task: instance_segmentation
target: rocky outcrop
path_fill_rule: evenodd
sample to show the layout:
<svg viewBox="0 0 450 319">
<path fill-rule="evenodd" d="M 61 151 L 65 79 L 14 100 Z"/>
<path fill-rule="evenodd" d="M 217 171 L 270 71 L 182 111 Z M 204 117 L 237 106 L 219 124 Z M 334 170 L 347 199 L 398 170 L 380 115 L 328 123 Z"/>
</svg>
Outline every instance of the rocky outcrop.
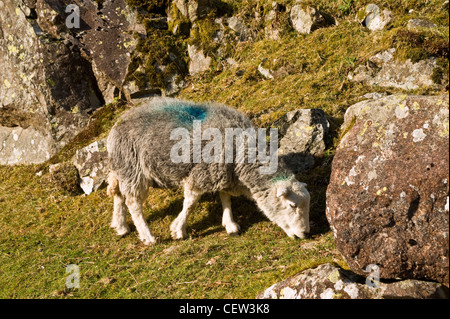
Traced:
<svg viewBox="0 0 450 319">
<path fill-rule="evenodd" d="M 66 11 L 68 3 L 62 1 L 38 0 L 36 4 L 37 19 L 36 24 L 56 39 L 64 40 L 71 43 L 81 49 L 84 57 L 90 62 L 101 92 L 106 103 L 110 103 L 119 90 L 123 89 L 127 74 L 129 65 L 131 61 L 130 56 L 136 46 L 137 42 L 133 35 L 134 31 L 145 36 L 145 28 L 137 22 L 137 13 L 126 5 L 126 0 L 118 0 L 114 1 L 108 0 L 99 2 L 94 0 L 83 1 L 79 0 L 70 1 L 70 3 L 79 7 L 79 27 L 68 27 L 66 19 L 71 19 Z"/>
<path fill-rule="evenodd" d="M 381 52 L 370 58 L 367 63 L 359 66 L 352 72 L 348 76 L 349 80 L 356 82 L 362 82 L 368 85 L 384 87 L 391 87 L 400 88 L 406 90 L 412 90 L 424 87 L 437 87 L 438 85 L 434 83 L 432 79 L 433 71 L 436 66 L 436 58 L 425 59 L 414 63 L 409 59 L 404 62 L 398 61 L 394 59 L 395 49 L 392 48 L 386 51 Z"/>
<path fill-rule="evenodd" d="M 39 20 L 37 12 L 46 5 L 46 1 L 26 1 L 0 1 L 0 66 L 2 70 L 0 74 L 0 123 L 3 146 L 0 150 L 0 163 L 7 164 L 35 163 L 44 161 L 60 149 L 86 125 L 90 112 L 103 104 L 103 98 L 98 88 L 92 68 L 78 47 L 73 46 L 73 43 L 54 37 L 51 31 L 42 28 L 37 22 Z M 48 17 L 53 14 L 48 7 Z M 25 3 L 32 3 L 30 8 Z"/>
<path fill-rule="evenodd" d="M 367 265 L 374 264 L 379 267 L 381 278 L 409 278 L 435 280 L 448 285 L 449 279 L 449 196 L 449 122 L 448 95 L 431 97 L 419 96 L 393 95 L 374 100 L 363 101 L 347 109 L 343 131 L 348 131 L 340 142 L 333 161 L 330 182 L 327 191 L 327 204 L 326 215 L 333 231 L 336 246 L 346 259 L 349 266 L 354 272 L 363 275 Z"/>
<path fill-rule="evenodd" d="M 448 288 L 438 283 L 415 280 L 409 280 L 389 282 L 371 281 L 370 279 L 366 285 L 367 278 L 363 277 L 328 263 L 320 265 L 316 268 L 306 270 L 281 282 L 275 284 L 268 288 L 262 293 L 258 295 L 257 299 L 396 299 L 400 298 L 411 299 L 447 299 L 449 296 Z"/>
<path fill-rule="evenodd" d="M 282 137 L 279 143 L 278 155 L 283 162 L 295 173 L 309 169 L 314 165 L 314 157 L 322 155 L 325 149 L 325 137 L 329 129 L 329 124 L 326 116 L 322 109 L 300 109 L 289 112 L 278 122 L 280 127 L 279 133 Z"/>
</svg>

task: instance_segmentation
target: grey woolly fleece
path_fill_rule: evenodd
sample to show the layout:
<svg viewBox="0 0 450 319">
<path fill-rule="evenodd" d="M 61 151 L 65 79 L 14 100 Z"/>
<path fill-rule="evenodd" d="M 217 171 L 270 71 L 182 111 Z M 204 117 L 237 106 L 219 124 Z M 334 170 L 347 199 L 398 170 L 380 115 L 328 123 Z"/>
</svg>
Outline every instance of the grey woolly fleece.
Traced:
<svg viewBox="0 0 450 319">
<path fill-rule="evenodd" d="M 184 127 L 192 132 L 192 120 L 201 120 L 202 131 L 208 128 L 218 128 L 225 136 L 225 128 L 240 128 L 244 130 L 254 126 L 246 115 L 230 107 L 218 104 L 208 103 L 195 103 L 168 98 L 155 98 L 149 102 L 133 109 L 124 114 L 112 129 L 107 140 L 107 146 L 111 168 L 117 175 L 120 181 L 120 190 L 123 195 L 129 194 L 138 197 L 147 187 L 172 188 L 180 188 L 184 181 L 188 181 L 194 188 L 202 192 L 213 192 L 223 190 L 238 190 L 242 189 L 242 193 L 267 192 L 273 182 L 288 179 L 294 175 L 284 167 L 279 166 L 277 171 L 273 174 L 260 174 L 259 169 L 261 163 L 209 163 L 174 163 L 170 157 L 170 151 L 177 140 L 170 140 L 170 132 L 178 127 Z M 202 146 L 208 142 L 203 140 Z M 191 146 L 191 159 L 193 150 Z"/>
</svg>

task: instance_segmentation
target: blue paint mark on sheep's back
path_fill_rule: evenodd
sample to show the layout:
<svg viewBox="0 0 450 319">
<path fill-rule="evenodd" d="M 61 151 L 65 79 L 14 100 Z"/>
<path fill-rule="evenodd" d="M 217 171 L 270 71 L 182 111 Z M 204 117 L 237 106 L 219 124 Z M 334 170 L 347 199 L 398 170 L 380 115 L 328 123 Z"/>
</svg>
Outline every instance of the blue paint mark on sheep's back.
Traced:
<svg viewBox="0 0 450 319">
<path fill-rule="evenodd" d="M 205 106 L 190 104 L 172 104 L 162 107 L 162 111 L 169 113 L 174 117 L 179 124 L 186 126 L 192 126 L 194 120 L 198 120 L 202 121 L 205 120 L 208 114 L 208 110 Z"/>
</svg>

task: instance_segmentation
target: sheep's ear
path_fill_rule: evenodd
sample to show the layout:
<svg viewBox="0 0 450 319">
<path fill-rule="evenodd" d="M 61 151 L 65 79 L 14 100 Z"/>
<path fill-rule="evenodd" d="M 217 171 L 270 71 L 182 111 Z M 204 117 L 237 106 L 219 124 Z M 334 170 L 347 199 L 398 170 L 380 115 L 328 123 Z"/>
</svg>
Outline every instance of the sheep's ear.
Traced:
<svg viewBox="0 0 450 319">
<path fill-rule="evenodd" d="M 279 186 L 277 189 L 277 193 L 276 195 L 278 198 L 283 197 L 285 197 L 289 192 L 290 191 L 286 188 L 288 187 L 283 186 Z"/>
<path fill-rule="evenodd" d="M 299 182 L 302 186 L 307 187 L 307 184 L 303 182 Z"/>
</svg>

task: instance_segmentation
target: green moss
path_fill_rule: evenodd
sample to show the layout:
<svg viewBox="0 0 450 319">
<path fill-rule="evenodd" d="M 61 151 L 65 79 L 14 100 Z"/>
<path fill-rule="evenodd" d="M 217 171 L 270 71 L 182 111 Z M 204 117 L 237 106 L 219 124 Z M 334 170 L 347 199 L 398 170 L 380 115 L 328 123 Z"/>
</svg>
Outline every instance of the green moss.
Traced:
<svg viewBox="0 0 450 319">
<path fill-rule="evenodd" d="M 171 20 L 169 21 L 168 22 L 168 30 L 175 34 L 180 34 L 184 36 L 189 36 L 191 25 L 190 20 L 181 13 L 175 3 L 176 2 L 172 2 L 170 8 L 170 16 Z"/>
<path fill-rule="evenodd" d="M 214 22 L 216 15 L 215 11 L 212 11 L 203 19 L 196 21 L 195 27 L 191 29 L 191 36 L 188 40 L 190 44 L 195 46 L 203 51 L 205 55 L 211 55 L 216 52 L 216 51 L 222 43 L 218 43 L 213 40 L 214 35 L 220 30 L 220 25 Z"/>
<path fill-rule="evenodd" d="M 448 83 L 449 73 L 449 63 L 448 59 L 442 58 L 438 58 L 436 63 L 436 67 L 433 70 L 431 77 L 433 83 L 440 85 L 443 84 L 445 78 L 446 78 Z"/>
<path fill-rule="evenodd" d="M 55 82 L 49 77 L 48 78 L 47 76 L 46 81 L 51 87 L 54 87 L 55 86 Z"/>
<path fill-rule="evenodd" d="M 342 139 L 343 139 L 345 135 L 349 132 L 356 122 L 357 118 L 355 115 L 351 120 L 347 127 L 344 128 L 340 133 L 338 138 L 335 142 L 335 147 L 337 147 Z"/>
<path fill-rule="evenodd" d="M 412 48 L 408 50 L 407 49 L 405 56 L 406 59 L 410 59 L 412 61 L 410 62 L 416 63 L 422 60 L 424 60 L 428 58 L 429 57 L 429 53 L 425 50 L 421 48 Z"/>
<path fill-rule="evenodd" d="M 392 46 L 396 48 L 396 57 L 401 61 L 409 59 L 414 63 L 432 57 L 441 57 L 448 58 L 448 48 L 449 44 L 448 35 L 440 34 L 435 33 L 429 30 L 413 31 L 400 28 L 395 34 L 392 39 Z"/>
<path fill-rule="evenodd" d="M 143 21 L 147 31 L 147 38 L 137 36 L 137 44 L 136 49 L 132 56 L 132 61 L 129 67 L 128 72 L 127 81 L 134 81 L 138 87 L 142 90 L 147 88 L 147 84 L 154 88 L 166 89 L 167 85 L 167 79 L 175 74 L 179 74 L 182 76 L 187 75 L 186 64 L 184 59 L 186 54 L 186 46 L 180 37 L 174 35 L 168 30 L 162 30 L 153 28 L 149 19 L 144 18 Z"/>
<path fill-rule="evenodd" d="M 159 11 L 164 10 L 168 3 L 168 0 L 126 0 L 127 5 L 132 8 L 137 9 L 143 9 L 149 12 Z"/>
<path fill-rule="evenodd" d="M 70 162 L 64 162 L 54 166 L 51 172 L 50 177 L 51 183 L 58 188 L 63 191 L 71 195 L 75 195 L 80 194 L 79 178 L 78 171 L 74 165 Z"/>
</svg>

